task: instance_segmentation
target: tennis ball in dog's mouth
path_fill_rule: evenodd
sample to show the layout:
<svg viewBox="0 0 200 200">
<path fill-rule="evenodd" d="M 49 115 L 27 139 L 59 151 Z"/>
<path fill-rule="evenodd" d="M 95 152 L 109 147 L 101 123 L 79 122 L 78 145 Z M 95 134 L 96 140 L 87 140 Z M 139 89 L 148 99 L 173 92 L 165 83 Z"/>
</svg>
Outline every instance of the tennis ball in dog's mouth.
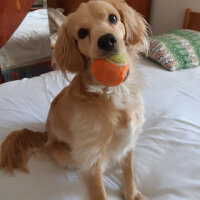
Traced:
<svg viewBox="0 0 200 200">
<path fill-rule="evenodd" d="M 92 74 L 97 81 L 102 84 L 108 86 L 115 86 L 119 85 L 126 80 L 129 70 L 129 65 L 127 64 L 127 60 L 125 55 L 123 54 L 114 54 L 116 55 L 112 55 L 104 59 L 95 59 L 92 65 Z"/>
</svg>

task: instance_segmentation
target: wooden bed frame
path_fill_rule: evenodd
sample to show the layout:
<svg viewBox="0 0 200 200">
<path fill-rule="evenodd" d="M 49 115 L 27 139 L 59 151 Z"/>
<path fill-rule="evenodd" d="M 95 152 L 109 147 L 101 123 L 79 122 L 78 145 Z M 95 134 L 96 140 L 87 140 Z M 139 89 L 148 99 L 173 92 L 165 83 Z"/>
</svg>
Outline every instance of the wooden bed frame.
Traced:
<svg viewBox="0 0 200 200">
<path fill-rule="evenodd" d="M 184 22 L 183 27 L 183 29 L 189 29 L 193 30 L 200 31 L 200 13 L 196 12 L 193 12 L 192 9 L 188 9 L 190 8 L 186 9 Z"/>
</svg>

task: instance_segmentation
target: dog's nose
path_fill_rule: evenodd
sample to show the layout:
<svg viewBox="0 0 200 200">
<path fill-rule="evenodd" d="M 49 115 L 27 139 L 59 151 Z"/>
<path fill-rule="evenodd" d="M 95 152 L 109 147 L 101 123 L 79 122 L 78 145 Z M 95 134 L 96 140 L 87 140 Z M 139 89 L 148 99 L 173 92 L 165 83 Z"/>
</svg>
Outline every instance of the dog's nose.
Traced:
<svg viewBox="0 0 200 200">
<path fill-rule="evenodd" d="M 106 34 L 102 36 L 98 39 L 98 46 L 99 48 L 110 52 L 111 51 L 116 47 L 117 40 L 113 34 L 107 33 L 109 34 Z"/>
</svg>

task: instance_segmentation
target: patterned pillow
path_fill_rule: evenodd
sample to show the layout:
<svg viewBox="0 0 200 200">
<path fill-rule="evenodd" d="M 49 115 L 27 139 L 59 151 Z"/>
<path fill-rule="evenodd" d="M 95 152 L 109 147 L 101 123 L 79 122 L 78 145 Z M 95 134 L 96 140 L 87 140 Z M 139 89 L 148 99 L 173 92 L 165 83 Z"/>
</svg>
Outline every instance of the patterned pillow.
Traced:
<svg viewBox="0 0 200 200">
<path fill-rule="evenodd" d="M 165 68 L 170 71 L 175 71 L 188 68 L 200 66 L 200 32 L 189 30 L 183 29 L 185 30 L 179 30 L 171 31 L 165 34 L 157 36 L 152 37 L 150 41 L 150 44 L 149 57 L 153 60 L 160 64 Z"/>
</svg>

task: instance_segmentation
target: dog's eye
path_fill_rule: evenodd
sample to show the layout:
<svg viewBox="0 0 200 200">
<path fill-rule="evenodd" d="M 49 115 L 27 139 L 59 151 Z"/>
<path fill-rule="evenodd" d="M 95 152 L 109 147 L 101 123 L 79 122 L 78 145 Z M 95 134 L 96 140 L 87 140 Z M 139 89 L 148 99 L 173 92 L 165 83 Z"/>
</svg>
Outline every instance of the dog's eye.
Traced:
<svg viewBox="0 0 200 200">
<path fill-rule="evenodd" d="M 89 33 L 87 29 L 81 28 L 78 33 L 80 39 L 83 39 L 87 37 L 88 33 Z"/>
<path fill-rule="evenodd" d="M 118 20 L 116 16 L 114 14 L 110 14 L 109 17 L 109 22 L 113 24 L 116 24 Z"/>
</svg>

